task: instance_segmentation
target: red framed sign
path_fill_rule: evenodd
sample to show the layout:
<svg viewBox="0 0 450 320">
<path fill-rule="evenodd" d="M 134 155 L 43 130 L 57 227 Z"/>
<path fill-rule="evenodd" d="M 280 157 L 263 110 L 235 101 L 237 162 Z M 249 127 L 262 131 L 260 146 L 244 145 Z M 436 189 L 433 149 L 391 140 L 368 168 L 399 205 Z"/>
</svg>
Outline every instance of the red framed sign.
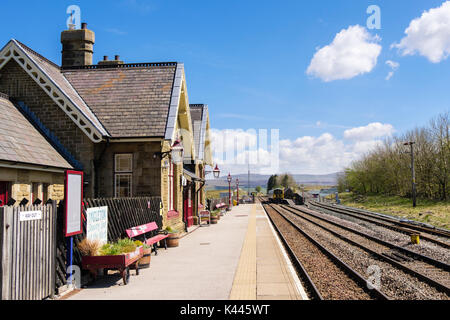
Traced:
<svg viewBox="0 0 450 320">
<path fill-rule="evenodd" d="M 67 170 L 65 177 L 65 236 L 67 237 L 82 233 L 82 208 L 83 186 L 83 172 L 79 171 L 75 171 Z"/>
</svg>

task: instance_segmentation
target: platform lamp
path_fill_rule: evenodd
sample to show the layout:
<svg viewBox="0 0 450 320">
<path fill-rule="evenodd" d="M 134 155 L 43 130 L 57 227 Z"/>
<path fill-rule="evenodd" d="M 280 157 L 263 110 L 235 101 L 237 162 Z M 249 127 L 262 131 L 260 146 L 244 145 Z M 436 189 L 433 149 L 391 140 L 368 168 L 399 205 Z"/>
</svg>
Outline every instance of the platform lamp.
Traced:
<svg viewBox="0 0 450 320">
<path fill-rule="evenodd" d="M 227 179 L 227 180 L 229 184 L 229 209 L 231 209 L 231 184 L 232 178 L 230 173 L 229 172 Z"/>
<path fill-rule="evenodd" d="M 183 162 L 184 153 L 184 149 L 182 143 L 180 139 L 177 139 L 172 145 L 170 150 L 165 152 L 156 152 L 153 154 L 153 158 L 156 159 L 158 155 L 159 156 L 161 160 L 170 154 L 171 154 L 172 163 L 177 164 L 179 164 Z"/>
<path fill-rule="evenodd" d="M 218 179 L 220 176 L 220 170 L 217 164 L 216 164 L 215 168 L 211 171 L 204 170 L 205 174 L 205 175 L 210 173 L 212 172 L 215 179 Z"/>
<path fill-rule="evenodd" d="M 240 179 L 236 178 L 237 195 L 237 207 L 239 204 L 239 180 Z"/>
</svg>

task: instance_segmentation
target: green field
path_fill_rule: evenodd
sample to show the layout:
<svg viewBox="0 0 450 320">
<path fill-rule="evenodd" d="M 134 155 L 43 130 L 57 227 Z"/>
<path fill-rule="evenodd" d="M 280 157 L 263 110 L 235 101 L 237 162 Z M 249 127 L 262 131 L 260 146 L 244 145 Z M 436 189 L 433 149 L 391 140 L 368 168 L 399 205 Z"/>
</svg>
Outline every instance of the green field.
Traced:
<svg viewBox="0 0 450 320">
<path fill-rule="evenodd" d="M 339 196 L 343 205 L 359 208 L 400 217 L 426 223 L 443 228 L 450 229 L 450 201 L 435 201 L 423 199 L 417 199 L 417 204 L 416 208 L 412 208 L 412 200 L 408 198 L 404 198 L 395 196 L 382 196 L 378 195 L 360 196 L 356 196 L 351 193 L 340 193 Z"/>
</svg>

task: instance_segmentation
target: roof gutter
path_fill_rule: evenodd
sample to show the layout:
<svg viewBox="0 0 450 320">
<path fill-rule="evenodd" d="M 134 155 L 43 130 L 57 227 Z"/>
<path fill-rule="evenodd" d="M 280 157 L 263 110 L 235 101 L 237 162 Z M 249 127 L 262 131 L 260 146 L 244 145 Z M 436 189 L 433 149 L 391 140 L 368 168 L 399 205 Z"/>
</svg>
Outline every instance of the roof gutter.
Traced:
<svg viewBox="0 0 450 320">
<path fill-rule="evenodd" d="M 73 169 L 71 168 L 62 168 L 49 166 L 32 164 L 25 163 L 21 162 L 17 162 L 9 163 L 0 162 L 0 167 L 2 167 L 14 169 L 19 169 L 28 170 L 41 171 L 57 173 L 63 173 L 67 170 Z"/>
</svg>

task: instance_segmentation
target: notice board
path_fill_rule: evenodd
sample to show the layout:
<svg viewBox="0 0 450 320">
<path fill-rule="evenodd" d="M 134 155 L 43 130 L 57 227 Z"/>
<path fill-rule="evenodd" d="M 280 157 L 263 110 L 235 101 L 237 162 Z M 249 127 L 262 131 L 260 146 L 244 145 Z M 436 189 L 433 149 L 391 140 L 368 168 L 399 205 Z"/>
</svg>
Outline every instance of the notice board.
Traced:
<svg viewBox="0 0 450 320">
<path fill-rule="evenodd" d="M 83 185 L 83 172 L 77 171 L 71 171 L 66 171 L 65 184 L 65 216 L 66 214 L 65 223 L 65 236 L 67 237 L 82 233 L 82 207 Z"/>
</svg>

